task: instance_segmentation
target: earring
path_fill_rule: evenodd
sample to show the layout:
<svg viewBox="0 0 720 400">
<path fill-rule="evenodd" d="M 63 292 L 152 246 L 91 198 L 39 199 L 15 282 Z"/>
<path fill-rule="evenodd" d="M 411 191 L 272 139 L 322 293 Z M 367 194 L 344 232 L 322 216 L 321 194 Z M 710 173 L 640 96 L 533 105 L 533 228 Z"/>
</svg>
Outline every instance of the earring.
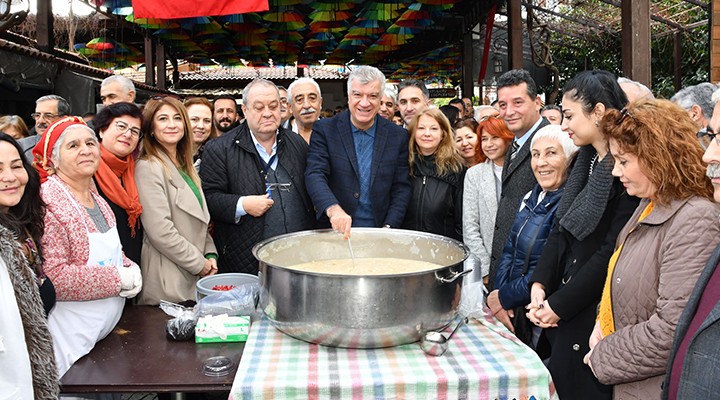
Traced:
<svg viewBox="0 0 720 400">
<path fill-rule="evenodd" d="M 599 127 L 599 121 L 595 120 L 595 126 L 598 127 Z"/>
</svg>

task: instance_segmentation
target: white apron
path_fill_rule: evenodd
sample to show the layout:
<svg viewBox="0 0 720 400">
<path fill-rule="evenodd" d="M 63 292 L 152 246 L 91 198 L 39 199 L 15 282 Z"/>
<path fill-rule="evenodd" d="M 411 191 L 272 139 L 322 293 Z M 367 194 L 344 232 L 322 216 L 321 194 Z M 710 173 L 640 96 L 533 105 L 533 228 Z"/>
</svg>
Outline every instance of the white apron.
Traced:
<svg viewBox="0 0 720 400">
<path fill-rule="evenodd" d="M 86 301 L 57 301 L 48 318 L 48 327 L 53 339 L 55 357 L 60 378 L 80 358 L 90 352 L 96 343 L 109 334 L 118 322 L 122 313 L 125 299 L 118 296 L 108 298 Z M 112 268 L 123 263 L 121 242 L 116 227 L 112 227 L 105 233 L 96 232 L 91 233 L 86 225 L 89 243 L 89 255 L 86 266 L 100 265 Z M 65 187 L 60 185 L 70 199 L 79 215 L 88 212 L 77 204 L 74 198 Z"/>
</svg>

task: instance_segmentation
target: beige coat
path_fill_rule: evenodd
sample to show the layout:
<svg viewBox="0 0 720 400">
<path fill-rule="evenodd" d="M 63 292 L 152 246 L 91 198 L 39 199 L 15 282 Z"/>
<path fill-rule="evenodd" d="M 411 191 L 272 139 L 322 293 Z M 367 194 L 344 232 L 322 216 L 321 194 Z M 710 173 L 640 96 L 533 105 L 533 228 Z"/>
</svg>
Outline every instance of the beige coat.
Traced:
<svg viewBox="0 0 720 400">
<path fill-rule="evenodd" d="M 611 291 L 615 332 L 601 340 L 594 349 L 591 358 L 593 370 L 601 383 L 615 385 L 613 400 L 632 399 L 659 399 L 676 325 L 703 267 L 720 240 L 720 207 L 706 199 L 693 198 L 686 200 L 673 202 L 666 207 L 658 206 L 631 232 L 648 201 L 643 200 L 618 237 L 617 244 L 625 242 L 611 278 Z"/>
<path fill-rule="evenodd" d="M 208 230 L 210 219 L 204 195 L 202 207 L 193 192 L 167 156 L 162 154 L 162 164 L 156 160 L 138 160 L 136 164 L 135 177 L 143 210 L 141 218 L 144 229 L 144 234 L 141 257 L 141 267 L 143 278 L 143 288 L 137 299 L 138 304 L 158 305 L 161 300 L 176 302 L 194 299 L 197 276 L 205 265 L 205 254 L 217 252 Z"/>
</svg>

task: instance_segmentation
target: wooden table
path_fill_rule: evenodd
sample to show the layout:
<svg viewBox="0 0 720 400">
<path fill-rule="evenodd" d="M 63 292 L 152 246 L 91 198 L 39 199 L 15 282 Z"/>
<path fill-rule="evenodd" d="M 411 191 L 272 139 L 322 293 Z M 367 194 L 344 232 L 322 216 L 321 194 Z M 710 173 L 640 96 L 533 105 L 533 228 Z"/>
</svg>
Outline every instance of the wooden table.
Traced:
<svg viewBox="0 0 720 400">
<path fill-rule="evenodd" d="M 244 343 L 213 343 L 197 344 L 193 341 L 181 342 L 166 339 L 165 328 L 166 323 L 170 318 L 160 308 L 147 306 L 126 306 L 120 321 L 116 327 L 106 338 L 99 342 L 91 352 L 76 362 L 61 379 L 61 392 L 66 393 L 158 392 L 163 393 L 207 392 L 229 391 L 244 349 Z M 207 377 L 201 371 L 202 364 L 207 358 L 220 355 L 230 357 L 236 365 L 228 375 L 221 377 Z"/>
</svg>

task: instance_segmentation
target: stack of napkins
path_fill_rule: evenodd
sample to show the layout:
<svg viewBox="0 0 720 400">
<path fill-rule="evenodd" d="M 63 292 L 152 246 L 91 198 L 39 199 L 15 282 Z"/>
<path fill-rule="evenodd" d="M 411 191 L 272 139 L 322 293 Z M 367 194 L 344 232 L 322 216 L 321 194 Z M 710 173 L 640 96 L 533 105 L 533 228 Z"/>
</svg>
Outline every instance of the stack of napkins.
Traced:
<svg viewBox="0 0 720 400">
<path fill-rule="evenodd" d="M 195 343 L 224 342 L 245 342 L 248 337 L 250 326 L 250 316 L 228 316 L 226 313 L 221 315 L 201 317 L 198 321 L 195 328 Z"/>
</svg>

